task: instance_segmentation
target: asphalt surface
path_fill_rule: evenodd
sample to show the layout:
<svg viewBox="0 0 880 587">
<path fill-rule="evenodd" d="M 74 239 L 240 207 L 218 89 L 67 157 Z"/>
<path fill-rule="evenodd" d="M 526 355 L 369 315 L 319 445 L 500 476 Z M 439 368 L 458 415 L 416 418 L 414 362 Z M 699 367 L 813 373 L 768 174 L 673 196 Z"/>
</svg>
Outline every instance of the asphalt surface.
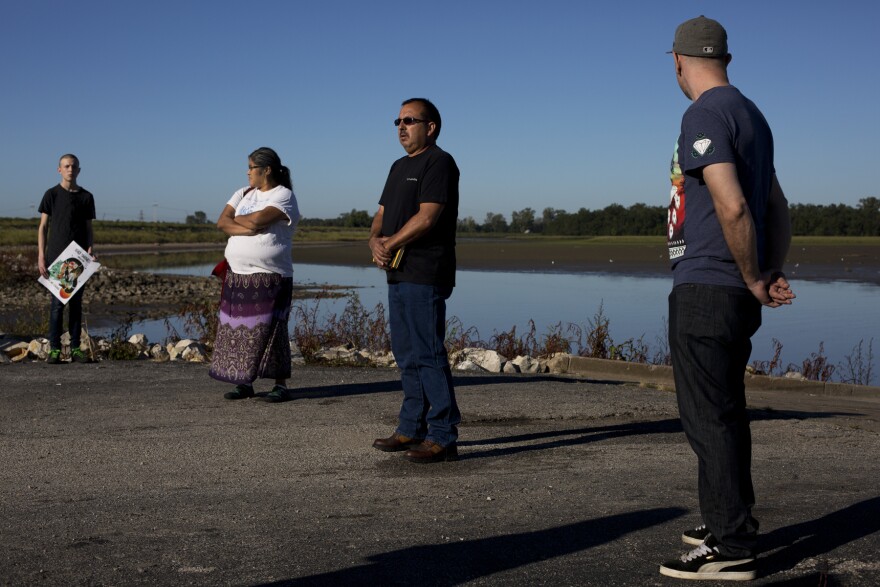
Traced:
<svg viewBox="0 0 880 587">
<path fill-rule="evenodd" d="M 418 465 L 371 448 L 372 439 L 392 433 L 401 395 L 396 370 L 310 367 L 295 370 L 296 400 L 279 404 L 221 399 L 230 387 L 209 379 L 206 365 L 139 361 L 53 366 L 42 363 L 0 365 L 0 585 L 506 585 L 672 585 L 681 582 L 658 575 L 658 563 L 687 551 L 680 532 L 700 524 L 696 492 L 696 461 L 681 431 L 672 392 L 566 376 L 456 375 L 457 392 L 463 415 L 458 462 Z M 761 522 L 761 585 L 880 585 L 880 399 L 823 397 L 764 390 L 750 395 L 758 518 Z"/>
</svg>

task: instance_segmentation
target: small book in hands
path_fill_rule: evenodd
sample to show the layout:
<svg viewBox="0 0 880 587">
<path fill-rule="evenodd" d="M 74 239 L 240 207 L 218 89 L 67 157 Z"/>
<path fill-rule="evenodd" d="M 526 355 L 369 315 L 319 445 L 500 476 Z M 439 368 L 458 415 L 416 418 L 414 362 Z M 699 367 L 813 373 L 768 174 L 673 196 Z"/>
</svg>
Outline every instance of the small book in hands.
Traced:
<svg viewBox="0 0 880 587">
<path fill-rule="evenodd" d="M 398 269 L 403 258 L 404 252 L 404 246 L 395 251 L 390 262 L 388 266 L 391 269 Z M 376 261 L 375 257 L 372 258 L 373 262 Z"/>
</svg>

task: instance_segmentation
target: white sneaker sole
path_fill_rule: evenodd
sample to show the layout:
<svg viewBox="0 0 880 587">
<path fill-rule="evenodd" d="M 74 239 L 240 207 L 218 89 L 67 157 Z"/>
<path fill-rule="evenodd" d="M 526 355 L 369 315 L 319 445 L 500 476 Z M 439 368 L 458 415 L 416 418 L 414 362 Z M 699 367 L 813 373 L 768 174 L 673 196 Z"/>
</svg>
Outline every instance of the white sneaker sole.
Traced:
<svg viewBox="0 0 880 587">
<path fill-rule="evenodd" d="M 693 580 L 715 580 L 748 581 L 753 580 L 757 577 L 757 572 L 753 570 L 749 571 L 701 571 L 697 572 L 681 571 L 667 568 L 661 565 L 659 569 L 660 574 L 675 578 Z M 748 561 L 742 561 L 742 563 L 735 563 L 732 566 L 744 563 Z"/>
</svg>

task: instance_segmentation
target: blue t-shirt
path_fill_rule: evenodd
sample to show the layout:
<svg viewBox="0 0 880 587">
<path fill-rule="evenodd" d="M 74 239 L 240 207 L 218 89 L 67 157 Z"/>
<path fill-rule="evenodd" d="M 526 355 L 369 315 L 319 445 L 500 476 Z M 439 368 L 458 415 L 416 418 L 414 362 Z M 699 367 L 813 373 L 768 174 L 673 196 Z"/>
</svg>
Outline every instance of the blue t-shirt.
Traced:
<svg viewBox="0 0 880 587">
<path fill-rule="evenodd" d="M 715 211 L 711 195 L 702 177 L 703 168 L 714 163 L 735 163 L 741 186 L 756 228 L 759 265 L 764 269 L 765 227 L 766 210 L 774 173 L 773 137 L 767 122 L 757 107 L 733 86 L 719 86 L 705 92 L 685 111 L 671 166 L 672 189 L 670 196 L 667 239 L 675 284 L 692 283 L 746 287 L 741 274 L 727 245 Z"/>
</svg>

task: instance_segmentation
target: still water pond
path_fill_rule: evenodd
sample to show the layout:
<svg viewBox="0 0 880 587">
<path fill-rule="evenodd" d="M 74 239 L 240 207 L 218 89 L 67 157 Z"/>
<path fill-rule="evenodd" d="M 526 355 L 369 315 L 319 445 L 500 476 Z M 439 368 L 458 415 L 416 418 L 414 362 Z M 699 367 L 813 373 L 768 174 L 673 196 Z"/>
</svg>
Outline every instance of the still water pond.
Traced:
<svg viewBox="0 0 880 587">
<path fill-rule="evenodd" d="M 457 316 L 466 327 L 475 327 L 484 341 L 495 332 L 517 327 L 517 333 L 525 333 L 530 319 L 535 321 L 539 335 L 558 322 L 587 326 L 601 305 L 610 323 L 611 336 L 615 342 L 643 337 L 653 351 L 660 350 L 659 338 L 663 336 L 671 278 L 591 274 L 458 271 L 456 289 L 448 303 L 448 316 Z M 770 360 L 773 352 L 772 338 L 783 343 L 782 364 L 798 363 L 818 351 L 821 342 L 832 365 L 844 361 L 859 341 L 875 339 L 875 354 L 880 355 L 880 286 L 860 283 L 793 281 L 797 298 L 792 306 L 763 311 L 763 327 L 753 339 L 752 360 Z M 387 307 L 384 273 L 374 268 L 295 264 L 295 282 L 352 286 L 365 307 L 371 309 L 380 302 Z M 168 334 L 163 320 L 137 322 L 131 332 L 143 332 L 151 341 L 162 341 Z M 157 273 L 209 276 L 213 263 L 189 266 L 152 269 Z M 342 312 L 344 300 L 321 300 L 322 312 Z M 880 366 L 875 358 L 875 370 Z"/>
</svg>

